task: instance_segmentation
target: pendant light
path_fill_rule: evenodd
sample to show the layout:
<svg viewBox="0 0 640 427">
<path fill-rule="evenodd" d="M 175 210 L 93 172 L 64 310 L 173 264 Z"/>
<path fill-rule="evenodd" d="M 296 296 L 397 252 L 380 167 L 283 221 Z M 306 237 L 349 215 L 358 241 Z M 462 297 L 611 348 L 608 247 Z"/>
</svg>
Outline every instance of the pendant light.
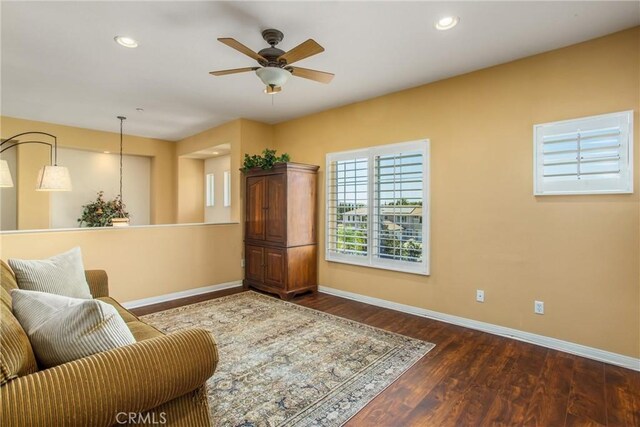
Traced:
<svg viewBox="0 0 640 427">
<path fill-rule="evenodd" d="M 123 196 L 123 123 L 126 118 L 125 116 L 116 116 L 120 121 L 120 139 L 119 162 L 119 191 L 118 196 L 119 202 L 123 208 L 124 205 L 123 200 L 122 194 Z M 129 218 L 120 218 L 112 218 L 111 220 L 112 226 L 117 227 L 129 226 Z"/>
</svg>

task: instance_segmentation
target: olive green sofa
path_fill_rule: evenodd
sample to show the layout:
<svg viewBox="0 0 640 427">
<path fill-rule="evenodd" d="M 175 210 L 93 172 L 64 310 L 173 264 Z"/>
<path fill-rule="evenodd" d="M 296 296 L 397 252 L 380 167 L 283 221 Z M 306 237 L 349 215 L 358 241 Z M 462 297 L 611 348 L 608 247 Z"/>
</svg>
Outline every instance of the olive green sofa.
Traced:
<svg viewBox="0 0 640 427">
<path fill-rule="evenodd" d="M 10 291 L 17 287 L 14 273 L 1 261 L 0 345 L 0 426 L 104 426 L 128 424 L 144 425 L 211 426 L 206 398 L 205 381 L 213 375 L 218 361 L 216 342 L 208 331 L 200 329 L 186 330 L 166 335 L 136 317 L 108 295 L 108 282 L 106 272 L 99 270 L 85 271 L 93 297 L 113 305 L 125 320 L 137 342 L 131 345 L 100 353 L 48 369 L 40 370 L 26 334 L 12 313 Z"/>
</svg>

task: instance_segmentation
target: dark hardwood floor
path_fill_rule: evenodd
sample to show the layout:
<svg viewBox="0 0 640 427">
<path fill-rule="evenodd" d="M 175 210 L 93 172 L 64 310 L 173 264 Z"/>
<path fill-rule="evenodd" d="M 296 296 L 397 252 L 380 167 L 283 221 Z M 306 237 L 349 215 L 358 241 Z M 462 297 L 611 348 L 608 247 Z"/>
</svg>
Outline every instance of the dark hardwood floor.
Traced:
<svg viewBox="0 0 640 427">
<path fill-rule="evenodd" d="M 347 423 L 350 427 L 373 426 L 439 426 L 514 425 L 541 426 L 640 426 L 640 372 L 633 371 L 542 347 L 432 320 L 320 293 L 316 295 L 305 295 L 294 298 L 292 302 L 387 330 L 435 343 L 436 347 L 419 361 Z M 169 302 L 134 310 L 135 314 L 144 314 L 242 291 L 234 289 Z"/>
</svg>

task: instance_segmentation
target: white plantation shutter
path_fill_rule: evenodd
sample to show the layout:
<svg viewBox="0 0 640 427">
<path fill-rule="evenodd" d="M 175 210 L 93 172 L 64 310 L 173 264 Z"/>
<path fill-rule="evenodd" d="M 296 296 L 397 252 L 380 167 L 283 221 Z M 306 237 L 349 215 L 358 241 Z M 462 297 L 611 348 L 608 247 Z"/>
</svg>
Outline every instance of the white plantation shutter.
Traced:
<svg viewBox="0 0 640 427">
<path fill-rule="evenodd" d="M 413 151 L 375 156 L 374 170 L 375 176 L 375 193 L 373 210 L 374 216 L 374 227 L 376 238 L 373 243 L 373 254 L 379 258 L 410 262 L 422 262 L 422 238 L 423 224 L 422 219 L 423 205 L 423 173 L 424 155 L 419 151 Z"/>
<path fill-rule="evenodd" d="M 627 111 L 534 126 L 534 195 L 541 195 L 619 193 L 633 193 L 632 147 L 633 111 Z"/>
<path fill-rule="evenodd" d="M 327 174 L 328 185 L 327 192 L 327 245 L 329 253 L 363 257 L 368 255 L 368 242 L 369 228 L 368 224 L 369 186 L 369 170 L 367 157 L 362 157 L 356 154 L 349 156 L 338 156 L 328 163 Z"/>
<path fill-rule="evenodd" d="M 326 240 L 326 260 L 422 274 L 428 274 L 428 140 L 374 147 L 359 151 L 327 154 L 327 178 L 326 205 L 327 209 Z"/>
</svg>

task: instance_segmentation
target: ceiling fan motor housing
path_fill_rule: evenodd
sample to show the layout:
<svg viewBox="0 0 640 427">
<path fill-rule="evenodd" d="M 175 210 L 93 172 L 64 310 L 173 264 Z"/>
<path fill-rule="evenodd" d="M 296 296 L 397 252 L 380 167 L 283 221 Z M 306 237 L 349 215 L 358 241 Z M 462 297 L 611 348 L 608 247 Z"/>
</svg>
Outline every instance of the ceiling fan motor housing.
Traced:
<svg viewBox="0 0 640 427">
<path fill-rule="evenodd" d="M 259 55 L 266 59 L 266 63 L 262 63 L 262 61 L 258 61 L 264 66 L 281 66 L 279 63 L 278 58 L 286 52 L 275 47 L 278 43 L 282 41 L 284 36 L 282 32 L 278 30 L 274 29 L 267 29 L 262 32 L 262 36 L 265 41 L 270 44 L 270 47 L 263 49 L 258 52 Z"/>
<path fill-rule="evenodd" d="M 285 53 L 284 51 L 278 48 L 274 47 L 269 47 L 259 51 L 258 54 L 267 60 L 267 63 L 263 66 L 281 66 L 278 60 L 279 57 Z"/>
</svg>

